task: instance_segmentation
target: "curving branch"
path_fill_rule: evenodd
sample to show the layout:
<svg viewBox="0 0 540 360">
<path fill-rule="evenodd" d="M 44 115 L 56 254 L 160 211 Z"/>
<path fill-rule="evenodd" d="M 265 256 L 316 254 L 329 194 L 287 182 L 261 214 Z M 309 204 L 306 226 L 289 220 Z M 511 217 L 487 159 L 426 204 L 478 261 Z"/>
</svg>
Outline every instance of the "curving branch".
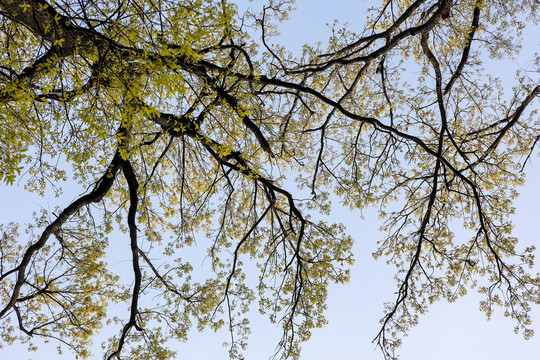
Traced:
<svg viewBox="0 0 540 360">
<path fill-rule="evenodd" d="M 110 354 L 107 358 L 109 360 L 115 357 L 119 360 L 122 349 L 126 342 L 126 339 L 131 329 L 134 328 L 138 331 L 143 331 L 143 329 L 137 322 L 137 316 L 139 312 L 138 305 L 141 288 L 142 276 L 139 260 L 139 255 L 140 251 L 137 240 L 137 228 L 136 221 L 138 202 L 138 191 L 139 185 L 133 168 L 129 160 L 122 160 L 122 167 L 123 173 L 128 185 L 129 193 L 129 207 L 127 220 L 129 229 L 130 244 L 132 256 L 132 266 L 134 274 L 134 282 L 131 299 L 130 310 L 130 316 L 128 321 L 124 326 L 115 351 Z"/>
<path fill-rule="evenodd" d="M 11 292 L 10 301 L 4 306 L 0 312 L 0 318 L 4 317 L 10 309 L 12 309 L 18 300 L 21 289 L 26 281 L 26 271 L 35 253 L 39 251 L 47 242 L 50 236 L 56 233 L 67 220 L 76 212 L 86 205 L 101 201 L 107 194 L 115 181 L 117 173 L 120 169 L 122 160 L 119 151 L 117 150 L 110 164 L 91 192 L 80 197 L 67 207 L 57 216 L 55 220 L 46 227 L 42 233 L 38 241 L 28 247 L 23 256 L 21 261 L 17 267 L 1 275 L 0 281 L 2 281 L 11 274 L 16 273 L 17 279 Z"/>
</svg>

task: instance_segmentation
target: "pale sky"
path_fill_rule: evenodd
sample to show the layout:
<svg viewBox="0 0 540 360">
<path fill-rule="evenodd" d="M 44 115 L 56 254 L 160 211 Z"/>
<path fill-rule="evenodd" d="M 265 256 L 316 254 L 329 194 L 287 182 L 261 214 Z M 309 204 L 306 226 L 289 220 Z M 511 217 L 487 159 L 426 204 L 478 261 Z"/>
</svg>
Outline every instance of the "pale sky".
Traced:
<svg viewBox="0 0 540 360">
<path fill-rule="evenodd" d="M 356 261 L 352 273 L 352 282 L 346 285 L 332 286 L 329 292 L 328 309 L 326 313 L 329 324 L 323 328 L 314 330 L 311 340 L 303 346 L 302 360 L 326 360 L 330 359 L 351 360 L 382 360 L 382 355 L 371 341 L 377 334 L 384 301 L 393 301 L 396 287 L 393 277 L 393 268 L 386 265 L 383 259 L 376 262 L 371 256 L 377 241 L 384 236 L 377 231 L 379 224 L 376 212 L 368 210 L 363 213 L 365 220 L 359 222 L 359 214 L 336 208 L 332 214 L 332 218 L 343 219 L 356 241 L 355 247 Z M 479 297 L 473 292 L 453 304 L 443 301 L 435 304 L 405 339 L 399 352 L 401 360 L 485 360 L 504 360 L 508 359 L 535 360 L 540 358 L 540 308 L 533 309 L 533 319 L 538 335 L 527 341 L 513 333 L 514 322 L 502 316 L 500 311 L 495 313 L 492 320 L 488 322 L 478 308 Z M 296 6 L 298 10 L 291 15 L 291 20 L 281 26 L 281 42 L 289 47 L 299 49 L 304 42 L 324 41 L 331 32 L 325 23 L 332 23 L 334 18 L 360 28 L 365 18 L 364 9 L 374 1 L 346 0 L 298 0 Z M 537 228 L 540 198 L 540 160 L 536 156 L 527 168 L 527 185 L 520 190 L 521 196 L 516 203 L 515 232 L 523 245 L 537 244 L 540 232 Z M 24 194 L 21 188 L 0 186 L 0 195 L 5 205 L 0 208 L 0 223 L 28 218 L 30 213 L 42 207 L 64 206 L 68 203 L 55 199 L 38 199 Z M 199 334 L 195 332 L 188 343 L 180 345 L 178 359 L 190 360 L 209 359 L 228 359 L 227 351 L 221 345 L 227 335 L 208 333 Z M 267 323 L 267 319 L 254 312 L 252 335 L 246 355 L 247 360 L 268 359 L 279 339 L 280 331 Z M 70 354 L 60 357 L 56 354 L 55 346 L 42 345 L 39 352 L 21 356 L 26 352 L 25 347 L 15 346 L 0 349 L 0 359 L 72 359 Z M 540 50 L 539 42 L 529 35 L 525 49 L 531 53 Z M 63 201 L 68 201 L 80 193 L 80 188 L 67 189 Z M 506 70 L 502 65 L 497 71 L 503 77 Z M 250 6 L 255 7 L 261 2 L 255 1 Z M 236 1 L 245 5 L 246 1 Z"/>
</svg>

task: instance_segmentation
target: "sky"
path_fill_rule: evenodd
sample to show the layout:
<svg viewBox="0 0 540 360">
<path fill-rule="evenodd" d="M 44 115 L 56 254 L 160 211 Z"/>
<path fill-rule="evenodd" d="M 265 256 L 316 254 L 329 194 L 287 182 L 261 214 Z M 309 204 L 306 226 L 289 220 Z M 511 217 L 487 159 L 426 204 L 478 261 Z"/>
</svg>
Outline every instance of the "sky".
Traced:
<svg viewBox="0 0 540 360">
<path fill-rule="evenodd" d="M 375 249 L 375 243 L 385 235 L 378 232 L 379 223 L 375 212 L 369 209 L 362 214 L 365 220 L 359 221 L 360 214 L 343 209 L 336 205 L 330 217 L 342 219 L 355 239 L 356 262 L 352 270 L 352 279 L 349 284 L 331 286 L 326 317 L 329 322 L 324 328 L 314 330 L 311 340 L 303 346 L 302 359 L 311 360 L 335 359 L 346 360 L 377 360 L 383 357 L 371 341 L 377 333 L 384 302 L 393 300 L 396 288 L 393 278 L 393 268 L 380 261 L 373 260 L 371 254 Z M 498 360 L 509 359 L 532 360 L 540 358 L 540 308 L 533 309 L 533 318 L 538 335 L 527 341 L 513 333 L 513 321 L 502 316 L 499 310 L 489 322 L 478 309 L 479 296 L 472 292 L 465 297 L 452 304 L 442 301 L 433 305 L 427 314 L 421 317 L 419 325 L 411 330 L 399 352 L 401 360 L 426 360 L 436 358 L 440 360 L 481 360 L 485 359 Z M 331 2 L 318 0 L 300 0 L 295 3 L 298 10 L 291 15 L 291 19 L 280 27 L 282 35 L 279 41 L 291 49 L 299 49 L 303 43 L 310 43 L 328 38 L 330 30 L 326 23 L 332 23 L 335 18 L 359 27 L 364 22 L 366 6 L 372 5 L 373 1 L 349 0 L 335 0 Z M 527 169 L 527 184 L 520 190 L 521 196 L 516 202 L 516 213 L 513 218 L 515 233 L 523 246 L 538 243 L 540 231 L 537 230 L 540 196 L 540 159 L 534 157 Z M 0 223 L 28 218 L 28 214 L 40 207 L 52 207 L 66 204 L 61 201 L 77 195 L 80 189 L 67 189 L 63 199 L 38 199 L 25 193 L 20 187 L 0 186 L 0 197 L 6 205 L 0 206 Z M 204 359 L 228 359 L 226 349 L 219 345 L 224 341 L 223 334 L 193 332 L 190 342 L 179 346 L 179 359 L 193 360 Z M 281 333 L 255 312 L 252 317 L 253 330 L 246 356 L 247 360 L 266 359 L 271 355 Z M 72 358 L 68 356 L 58 357 L 53 345 L 40 345 L 40 351 L 23 356 L 26 352 L 25 347 L 15 346 L 0 349 L 0 358 L 35 359 L 42 360 Z M 525 40 L 524 49 L 529 52 L 540 51 L 539 42 L 529 35 Z M 497 64 L 500 68 L 494 70 L 502 76 L 509 76 L 503 64 Z M 260 0 L 249 4 L 245 1 L 238 1 L 242 9 L 248 6 L 256 7 Z"/>
</svg>

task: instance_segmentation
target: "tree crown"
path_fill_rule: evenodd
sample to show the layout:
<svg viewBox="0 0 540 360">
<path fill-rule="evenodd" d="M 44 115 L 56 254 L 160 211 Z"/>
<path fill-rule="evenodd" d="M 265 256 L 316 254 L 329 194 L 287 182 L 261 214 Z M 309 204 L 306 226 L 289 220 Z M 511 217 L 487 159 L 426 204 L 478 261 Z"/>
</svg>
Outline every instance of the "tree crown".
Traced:
<svg viewBox="0 0 540 360">
<path fill-rule="evenodd" d="M 300 343 L 308 339 L 313 328 L 323 326 L 328 284 L 348 282 L 353 240 L 338 221 L 328 218 L 332 199 L 354 209 L 377 206 L 385 236 L 374 255 L 396 266 L 397 293 L 387 307 L 375 340 L 389 359 L 403 336 L 432 302 L 442 298 L 453 301 L 473 286 L 486 296 L 480 307 L 489 317 L 495 306 L 502 306 L 526 337 L 531 336 L 529 309 L 540 301 L 540 278 L 529 271 L 533 264 L 533 247 L 520 251 L 509 220 L 517 186 L 524 182 L 523 167 L 534 151 L 539 135 L 534 99 L 539 95 L 538 67 L 519 72 L 511 94 L 486 64 L 489 60 L 515 57 L 522 29 L 536 24 L 539 10 L 534 1 L 434 0 L 388 0 L 370 11 L 361 30 L 335 24 L 329 43 L 304 47 L 300 55 L 272 43 L 280 21 L 286 18 L 293 1 L 270 0 L 260 10 L 239 14 L 235 4 L 225 0 L 171 0 L 87 1 L 0 0 L 0 38 L 4 46 L 0 70 L 0 182 L 24 181 L 27 190 L 43 195 L 61 191 L 62 182 L 78 182 L 86 192 L 65 207 L 36 215 L 25 244 L 15 223 L 1 227 L 0 292 L 0 333 L 5 344 L 35 336 L 57 339 L 80 357 L 89 356 L 90 341 L 107 319 L 119 330 L 103 347 L 105 359 L 172 358 L 169 340 L 186 341 L 189 328 L 229 329 L 229 356 L 241 359 L 249 331 L 248 311 L 257 299 L 260 311 L 284 329 L 276 354 L 283 358 L 299 358 Z M 126 282 L 107 265 L 108 235 L 125 244 L 131 255 L 131 278 Z M 195 246 L 205 252 L 210 269 L 198 273 L 184 253 Z M 128 313 L 112 317 L 106 313 L 111 302 L 129 304 Z M 473 234 L 470 238 L 455 238 L 453 227 L 457 219 Z M 115 229 L 126 234 L 116 239 Z"/>
</svg>

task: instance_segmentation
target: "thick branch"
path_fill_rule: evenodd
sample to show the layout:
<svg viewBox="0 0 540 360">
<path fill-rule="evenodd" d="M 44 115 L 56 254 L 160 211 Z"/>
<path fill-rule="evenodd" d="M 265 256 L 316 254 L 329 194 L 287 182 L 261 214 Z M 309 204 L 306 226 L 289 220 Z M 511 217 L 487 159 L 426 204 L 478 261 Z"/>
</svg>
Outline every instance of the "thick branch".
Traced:
<svg viewBox="0 0 540 360">
<path fill-rule="evenodd" d="M 129 198 L 128 223 L 131 249 L 132 255 L 132 266 L 134 274 L 134 282 L 131 301 L 130 312 L 130 318 L 124 327 L 116 350 L 108 356 L 108 360 L 114 357 L 119 357 L 129 332 L 133 327 L 139 331 L 143 329 L 137 324 L 138 306 L 139 296 L 142 279 L 142 275 L 139 262 L 139 251 L 137 240 L 137 233 L 136 218 L 138 203 L 138 189 L 139 185 L 133 168 L 129 160 L 122 161 L 122 170 L 128 184 L 129 192 Z"/>
<path fill-rule="evenodd" d="M 82 196 L 62 211 L 55 220 L 45 228 L 38 241 L 30 246 L 26 251 L 19 265 L 11 271 L 5 273 L 0 280 L 17 271 L 17 279 L 12 291 L 12 294 L 9 302 L 0 312 L 0 319 L 14 306 L 18 299 L 20 291 L 26 279 L 26 270 L 34 254 L 42 248 L 46 243 L 49 237 L 53 234 L 76 212 L 84 206 L 92 203 L 101 201 L 113 185 L 117 173 L 121 165 L 121 157 L 118 150 L 114 156 L 109 166 L 96 185 L 93 191 L 86 195 Z"/>
</svg>

